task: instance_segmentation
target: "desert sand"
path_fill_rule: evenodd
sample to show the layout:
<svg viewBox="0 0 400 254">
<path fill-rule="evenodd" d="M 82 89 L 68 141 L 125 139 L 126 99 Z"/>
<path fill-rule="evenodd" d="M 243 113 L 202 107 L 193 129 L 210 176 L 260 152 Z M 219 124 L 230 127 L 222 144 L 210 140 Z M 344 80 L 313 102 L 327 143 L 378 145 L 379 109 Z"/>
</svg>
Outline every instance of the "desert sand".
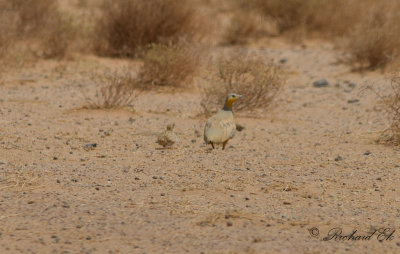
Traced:
<svg viewBox="0 0 400 254">
<path fill-rule="evenodd" d="M 42 60 L 34 66 L 5 73 L 0 89 L 0 253 L 301 253 L 400 253 L 399 205 L 400 161 L 398 148 L 374 142 L 388 125 L 387 119 L 375 93 L 368 86 L 388 92 L 390 81 L 380 72 L 352 72 L 349 66 L 339 63 L 337 59 L 338 52 L 329 43 L 307 41 L 302 47 L 273 39 L 248 46 L 253 53 L 274 59 L 287 74 L 287 82 L 270 110 L 255 115 L 241 113 L 235 116 L 235 121 L 246 127 L 228 143 L 224 151 L 205 146 L 202 134 L 206 118 L 199 115 L 201 94 L 196 90 L 174 93 L 149 92 L 139 97 L 134 109 L 98 110 L 82 109 L 86 102 L 84 94 L 94 94 L 97 86 L 87 77 L 95 69 L 107 68 L 118 69 L 125 65 L 125 61 L 86 56 L 60 62 Z M 392 235 L 386 230 L 384 239 L 376 232 L 369 240 L 323 239 L 332 228 L 341 228 L 345 236 L 357 229 L 356 235 L 367 235 L 384 228 L 395 230 Z M 174 123 L 179 140 L 171 149 L 164 149 L 156 143 L 156 136 L 170 123 Z M 330 84 L 326 87 L 314 87 L 313 82 L 326 77 Z"/>
</svg>

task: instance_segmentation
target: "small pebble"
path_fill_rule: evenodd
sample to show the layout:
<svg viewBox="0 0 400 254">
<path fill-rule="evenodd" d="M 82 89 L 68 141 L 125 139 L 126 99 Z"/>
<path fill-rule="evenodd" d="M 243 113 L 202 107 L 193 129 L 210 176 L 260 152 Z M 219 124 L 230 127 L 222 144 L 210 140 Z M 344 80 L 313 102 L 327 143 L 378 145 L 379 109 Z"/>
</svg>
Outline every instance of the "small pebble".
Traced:
<svg viewBox="0 0 400 254">
<path fill-rule="evenodd" d="M 354 103 L 356 103 L 360 101 L 357 99 L 352 99 L 347 101 L 349 104 Z"/>
<path fill-rule="evenodd" d="M 97 143 L 89 143 L 88 145 L 87 143 L 84 147 L 85 150 L 87 151 L 92 150 L 97 147 Z"/>
<path fill-rule="evenodd" d="M 329 82 L 324 78 L 325 79 L 321 79 L 319 80 L 314 82 L 313 85 L 315 87 L 325 87 L 329 86 Z"/>
<path fill-rule="evenodd" d="M 286 63 L 287 61 L 287 59 L 286 58 L 282 58 L 282 60 L 281 58 L 279 62 L 282 64 Z"/>
</svg>

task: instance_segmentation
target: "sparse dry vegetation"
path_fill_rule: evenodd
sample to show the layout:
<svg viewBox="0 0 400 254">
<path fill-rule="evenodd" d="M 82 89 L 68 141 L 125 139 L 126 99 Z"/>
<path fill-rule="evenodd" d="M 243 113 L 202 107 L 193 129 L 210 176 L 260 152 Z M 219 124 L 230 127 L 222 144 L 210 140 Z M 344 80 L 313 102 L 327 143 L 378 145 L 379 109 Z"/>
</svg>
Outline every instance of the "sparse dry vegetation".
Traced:
<svg viewBox="0 0 400 254">
<path fill-rule="evenodd" d="M 2 7 L 1 14 L 1 24 L 0 30 L 1 34 L 0 43 L 3 58 L 6 53 L 10 54 L 14 46 L 23 44 L 23 46 L 17 49 L 25 48 L 35 55 L 40 57 L 49 58 L 60 58 L 64 57 L 75 35 L 71 19 L 66 15 L 61 13 L 58 8 L 57 1 L 51 0 L 1 0 L 0 5 Z"/>
<path fill-rule="evenodd" d="M 400 42 L 400 15 L 398 11 L 399 9 L 394 6 L 381 6 L 371 10 L 365 18 L 362 23 L 358 24 L 350 34 L 346 46 L 350 54 L 348 61 L 350 63 L 356 68 L 363 69 L 368 68 L 373 69 L 379 67 L 383 67 L 387 64 L 395 60 L 399 56 Z M 400 7 L 400 3 L 395 6 Z"/>
<path fill-rule="evenodd" d="M 84 108 L 93 109 L 109 109 L 125 107 L 129 107 L 134 108 L 135 102 L 142 91 L 140 84 L 137 81 L 132 73 L 128 71 L 126 71 L 122 74 L 115 72 L 106 74 L 96 78 L 95 82 L 99 84 L 99 88 L 97 90 L 94 98 L 86 97 L 88 103 Z"/>
<path fill-rule="evenodd" d="M 206 82 L 209 84 L 205 87 L 204 94 L 201 105 L 205 114 L 209 114 L 221 108 L 224 103 L 226 95 L 232 92 L 243 95 L 242 99 L 237 101 L 234 106 L 234 111 L 251 111 L 257 109 L 267 109 L 282 86 L 283 84 L 283 79 L 278 67 L 272 63 L 266 63 L 261 58 L 253 57 L 243 54 L 237 53 L 227 57 L 220 56 L 217 60 L 215 68 L 211 74 L 211 78 Z"/>
<path fill-rule="evenodd" d="M 76 33 L 72 24 L 71 18 L 66 16 L 60 15 L 55 15 L 49 22 L 49 27 L 45 31 L 43 36 L 44 40 L 43 39 L 41 43 L 43 51 L 42 52 L 43 57 L 48 58 L 61 58 L 65 56 L 68 52 L 69 48 L 75 39 Z"/>
<path fill-rule="evenodd" d="M 236 0 L 237 5 L 244 15 L 250 11 L 255 11 L 271 20 L 275 23 L 278 33 L 297 32 L 295 41 L 298 41 L 307 36 L 317 36 L 331 39 L 341 48 L 346 49 L 349 55 L 346 59 L 348 63 L 357 69 L 361 69 L 383 67 L 397 58 L 400 41 L 400 16 L 398 12 L 400 5 L 399 1 L 391 0 L 378 1 L 368 0 L 363 1 L 357 0 L 289 0 L 285 1 L 275 0 Z M 228 29 L 228 41 L 232 44 L 242 42 L 249 37 L 255 37 L 254 28 L 248 20 L 242 18 L 236 14 L 232 20 L 232 24 Z M 360 10 L 364 12 L 360 16 Z M 304 34 L 300 38 L 299 34 Z"/>
<path fill-rule="evenodd" d="M 14 42 L 15 35 L 15 31 L 16 29 L 13 20 L 15 16 L 12 12 L 11 9 L 12 8 L 11 1 L 1 0 L 0 1 L 0 62 L 3 66 L 4 62 L 4 59 L 6 56 L 11 46 Z"/>
<path fill-rule="evenodd" d="M 136 56 L 139 49 L 153 43 L 160 43 L 167 44 L 172 42 L 176 42 L 183 37 L 190 38 L 195 32 L 195 13 L 193 8 L 189 1 L 183 0 L 150 0 L 146 1 L 136 0 L 119 0 L 117 1 L 107 1 L 102 8 L 103 15 L 98 22 L 95 31 L 95 48 L 97 52 L 102 55 L 132 57 Z"/>
<path fill-rule="evenodd" d="M 2 18 L 0 18 L 0 62 L 1 64 L 4 57 L 5 57 L 10 48 L 12 44 L 12 36 L 10 36 L 11 31 L 8 28 L 5 24 L 7 23 L 3 22 L 5 23 L 2 22 Z"/>
<path fill-rule="evenodd" d="M 361 20 L 361 15 L 356 15 L 359 8 L 364 7 L 370 7 L 373 1 L 369 0 L 364 1 L 354 0 L 289 0 L 285 1 L 275 0 L 236 0 L 238 7 L 247 12 L 250 10 L 255 11 L 269 18 L 274 22 L 279 33 L 290 31 L 297 29 L 303 30 L 307 32 L 318 32 L 325 35 L 341 35 L 345 34 L 357 23 Z"/>
<path fill-rule="evenodd" d="M 176 44 L 165 45 L 159 44 L 153 44 L 147 47 L 142 53 L 143 65 L 138 74 L 138 82 L 140 82 L 145 89 L 153 89 L 159 87 L 167 87 L 180 88 L 189 87 L 194 77 L 200 68 L 200 49 L 192 45 L 183 42 Z"/>
<path fill-rule="evenodd" d="M 314 18 L 311 12 L 315 5 L 322 4 L 322 1 L 316 0 L 289 0 L 285 1 L 275 0 L 260 0 L 242 1 L 240 0 L 239 2 L 241 6 L 249 7 L 257 10 L 266 16 L 272 17 L 276 23 L 278 30 L 282 32 L 292 29 L 295 27 L 303 26 L 307 24 L 310 20 Z"/>
<path fill-rule="evenodd" d="M 250 13 L 240 12 L 236 11 L 230 21 L 230 23 L 226 30 L 224 34 L 223 43 L 225 44 L 229 44 L 233 45 L 238 44 L 245 44 L 250 38 L 254 38 L 258 37 L 261 33 L 261 28 L 263 23 L 261 17 L 252 15 Z"/>
</svg>

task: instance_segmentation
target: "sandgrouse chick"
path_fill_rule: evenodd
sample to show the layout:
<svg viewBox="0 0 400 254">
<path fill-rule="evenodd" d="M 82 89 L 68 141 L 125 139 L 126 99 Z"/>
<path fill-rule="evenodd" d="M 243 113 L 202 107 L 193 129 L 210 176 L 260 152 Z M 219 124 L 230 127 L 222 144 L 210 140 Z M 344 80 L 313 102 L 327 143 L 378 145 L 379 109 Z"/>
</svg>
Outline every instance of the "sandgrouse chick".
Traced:
<svg viewBox="0 0 400 254">
<path fill-rule="evenodd" d="M 227 143 L 234 135 L 236 130 L 236 126 L 234 122 L 232 110 L 232 103 L 243 96 L 232 93 L 227 95 L 224 107 L 220 111 L 207 120 L 204 131 L 204 139 L 207 144 L 211 144 L 211 145 L 214 150 L 214 144 L 222 144 L 222 149 L 224 150 Z"/>
<path fill-rule="evenodd" d="M 168 124 L 166 130 L 159 134 L 157 139 L 157 143 L 165 148 L 169 148 L 172 147 L 173 144 L 177 142 L 178 139 L 176 134 L 173 131 L 173 127 L 174 129 L 175 125 L 173 122 L 172 124 Z"/>
</svg>

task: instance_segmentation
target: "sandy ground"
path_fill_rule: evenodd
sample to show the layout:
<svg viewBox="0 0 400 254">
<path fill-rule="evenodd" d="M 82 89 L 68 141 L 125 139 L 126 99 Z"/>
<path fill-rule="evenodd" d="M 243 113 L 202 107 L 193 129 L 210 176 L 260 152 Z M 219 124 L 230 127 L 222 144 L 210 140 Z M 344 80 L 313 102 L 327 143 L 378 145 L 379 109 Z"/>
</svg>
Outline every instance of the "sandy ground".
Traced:
<svg viewBox="0 0 400 254">
<path fill-rule="evenodd" d="M 288 80 L 273 109 L 256 118 L 240 115 L 235 120 L 246 127 L 228 145 L 226 150 L 212 150 L 203 143 L 202 133 L 205 119 L 197 116 L 200 96 L 197 92 L 146 94 L 139 98 L 135 112 L 128 110 L 105 111 L 80 109 L 85 103 L 83 93 L 94 94 L 95 87 L 87 77 L 93 69 L 104 67 L 121 68 L 125 61 L 84 57 L 79 60 L 57 63 L 49 61 L 41 62 L 34 67 L 6 74 L 0 88 L 0 253 L 300 253 L 400 253 L 400 160 L 398 150 L 393 147 L 375 144 L 376 139 L 388 124 L 374 94 L 364 88 L 369 85 L 385 90 L 390 84 L 380 73 L 352 73 L 347 66 L 337 63 L 337 53 L 329 44 L 311 43 L 305 48 L 271 41 L 270 45 L 251 45 L 254 53 L 278 60 L 287 59 L 281 66 L 288 73 Z M 396 230 L 391 236 L 388 230 L 385 238 L 377 232 L 368 240 L 323 240 L 331 228 L 343 228 L 343 236 L 357 230 L 356 235 L 368 235 L 371 230 L 385 228 Z M 163 150 L 155 143 L 157 134 L 173 121 L 179 140 L 173 149 Z M 329 87 L 315 88 L 312 82 L 325 77 L 330 81 Z M 309 228 L 319 228 L 319 236 L 311 237 Z M 85 150 L 84 146 L 90 143 L 98 144 L 93 150 Z M 355 87 L 348 86 L 349 81 L 355 83 Z"/>
</svg>

